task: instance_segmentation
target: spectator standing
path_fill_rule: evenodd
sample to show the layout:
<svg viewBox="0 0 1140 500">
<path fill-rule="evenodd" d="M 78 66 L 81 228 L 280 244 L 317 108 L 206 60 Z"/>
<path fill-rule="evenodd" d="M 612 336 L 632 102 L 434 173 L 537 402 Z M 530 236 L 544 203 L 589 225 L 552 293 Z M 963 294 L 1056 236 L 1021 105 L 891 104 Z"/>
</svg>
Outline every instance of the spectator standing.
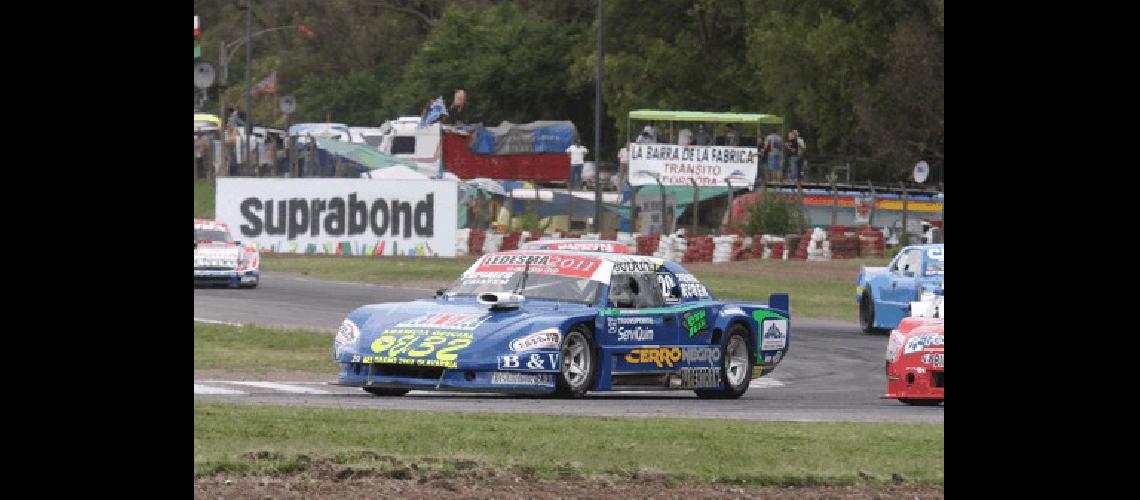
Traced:
<svg viewBox="0 0 1140 500">
<path fill-rule="evenodd" d="M 695 145 L 702 146 L 706 146 L 711 144 L 711 138 L 709 134 L 705 131 L 703 124 L 698 124 L 698 130 L 695 136 Z"/>
<path fill-rule="evenodd" d="M 683 146 L 688 146 L 692 144 L 692 137 L 693 135 L 691 130 L 687 128 L 684 128 L 679 131 L 678 136 L 678 145 Z"/>
<path fill-rule="evenodd" d="M 654 141 L 649 134 L 649 132 L 642 130 L 639 135 L 635 142 L 641 144 L 653 143 Z"/>
<path fill-rule="evenodd" d="M 570 190 L 577 188 L 581 185 L 582 179 L 581 180 L 584 164 L 584 156 L 588 153 L 588 149 L 578 143 L 578 140 L 565 151 L 570 155 L 571 173 L 571 177 L 569 185 Z"/>
<path fill-rule="evenodd" d="M 450 114 L 455 123 L 465 123 L 465 109 L 467 105 L 467 98 L 465 90 L 456 85 L 452 104 L 450 109 L 455 111 Z"/>
<path fill-rule="evenodd" d="M 206 168 L 206 157 L 209 151 L 209 142 L 204 133 L 203 134 L 199 134 L 195 140 L 194 148 L 195 162 L 195 179 L 203 179 L 207 177 Z"/>
<path fill-rule="evenodd" d="M 782 138 L 776 131 L 772 131 L 765 139 L 765 148 L 768 158 L 767 158 L 770 176 L 768 180 L 775 181 L 780 181 L 782 170 L 782 152 L 784 143 Z"/>
<path fill-rule="evenodd" d="M 266 148 L 265 163 L 266 167 L 264 176 L 269 176 L 274 174 L 276 169 L 276 160 L 278 152 L 276 138 L 271 135 L 267 131 L 266 138 Z"/>
<path fill-rule="evenodd" d="M 627 176 L 629 161 L 628 149 L 626 147 L 622 147 L 619 151 L 618 155 L 619 163 L 619 170 L 617 175 L 612 178 L 615 191 L 622 192 L 624 183 Z"/>
<path fill-rule="evenodd" d="M 733 124 L 726 124 L 725 129 L 725 146 L 739 146 L 739 137 L 737 133 Z"/>
<path fill-rule="evenodd" d="M 784 150 L 787 155 L 789 170 L 788 181 L 795 182 L 799 177 L 799 170 L 800 156 L 801 152 L 797 138 L 796 130 L 794 130 L 788 133 L 788 138 L 784 145 Z"/>
<path fill-rule="evenodd" d="M 796 134 L 796 141 L 798 145 L 800 160 L 799 158 L 800 178 L 805 178 L 807 174 L 807 164 L 804 160 L 804 156 L 806 152 L 806 145 L 797 128 L 792 131 Z"/>
</svg>

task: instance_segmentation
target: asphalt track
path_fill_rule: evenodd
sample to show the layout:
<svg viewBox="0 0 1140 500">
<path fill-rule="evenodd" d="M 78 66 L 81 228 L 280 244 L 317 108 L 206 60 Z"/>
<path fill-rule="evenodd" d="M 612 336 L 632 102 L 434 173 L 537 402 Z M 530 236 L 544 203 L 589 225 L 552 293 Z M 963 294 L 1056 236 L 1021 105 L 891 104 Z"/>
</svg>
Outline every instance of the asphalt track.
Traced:
<svg viewBox="0 0 1140 500">
<path fill-rule="evenodd" d="M 307 382 L 262 383 L 245 381 L 195 380 L 195 398 L 220 401 L 350 408 L 409 409 L 433 411 L 550 414 L 592 416 L 660 417 L 664 416 L 803 421 L 846 421 L 944 423 L 944 407 L 911 407 L 898 402 L 879 398 L 885 388 L 883 364 L 886 336 L 862 334 L 855 323 L 825 320 L 797 319 L 793 313 L 791 347 L 785 360 L 772 374 L 753 381 L 753 387 L 739 400 L 699 400 L 690 392 L 645 392 L 593 393 L 578 401 L 504 395 L 427 392 L 415 391 L 399 398 L 377 398 L 360 390 Z M 362 304 L 430 298 L 434 290 L 356 283 L 327 281 L 288 273 L 264 273 L 258 289 L 195 289 L 194 317 L 196 321 L 214 321 L 335 331 L 346 314 Z"/>
</svg>

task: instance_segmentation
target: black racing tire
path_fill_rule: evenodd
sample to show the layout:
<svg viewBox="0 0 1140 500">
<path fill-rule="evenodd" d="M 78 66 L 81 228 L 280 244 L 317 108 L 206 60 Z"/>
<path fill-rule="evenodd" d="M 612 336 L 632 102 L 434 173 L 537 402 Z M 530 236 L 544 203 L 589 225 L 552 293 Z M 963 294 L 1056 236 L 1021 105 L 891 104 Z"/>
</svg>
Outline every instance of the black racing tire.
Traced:
<svg viewBox="0 0 1140 500">
<path fill-rule="evenodd" d="M 905 404 L 913 406 L 937 406 L 943 403 L 943 400 L 937 399 L 911 399 L 903 398 L 898 400 Z"/>
<path fill-rule="evenodd" d="M 698 389 L 694 391 L 699 398 L 706 399 L 738 399 L 748 390 L 754 369 L 755 359 L 754 350 L 747 340 L 748 336 L 748 329 L 739 324 L 733 324 L 729 329 L 722 356 L 722 365 L 720 369 L 721 389 Z"/>
<path fill-rule="evenodd" d="M 362 389 L 375 396 L 386 397 L 392 397 L 403 396 L 411 390 L 409 389 L 381 388 L 375 387 L 367 387 Z"/>
<path fill-rule="evenodd" d="M 884 330 L 874 327 L 874 305 L 870 291 L 865 291 L 859 305 L 859 321 L 860 327 L 863 333 L 874 334 L 883 332 Z"/>
<path fill-rule="evenodd" d="M 599 361 L 592 334 L 589 328 L 583 325 L 576 325 L 566 333 L 562 343 L 561 352 L 561 370 L 556 376 L 556 389 L 554 393 L 555 397 L 578 398 L 584 396 L 593 385 L 597 373 Z"/>
</svg>

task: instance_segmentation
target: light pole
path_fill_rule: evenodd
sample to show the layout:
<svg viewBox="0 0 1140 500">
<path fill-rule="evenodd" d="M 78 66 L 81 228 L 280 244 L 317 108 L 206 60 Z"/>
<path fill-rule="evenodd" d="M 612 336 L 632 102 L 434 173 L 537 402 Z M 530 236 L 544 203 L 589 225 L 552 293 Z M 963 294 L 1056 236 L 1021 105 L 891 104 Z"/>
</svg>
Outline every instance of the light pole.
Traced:
<svg viewBox="0 0 1140 500">
<path fill-rule="evenodd" d="M 245 148 L 245 158 L 247 165 L 251 163 L 251 158 L 250 151 L 252 132 L 252 98 L 251 65 L 252 43 L 246 43 L 246 58 L 245 71 L 246 89 L 245 87 L 246 98 Z M 251 4 L 252 0 L 247 0 L 246 4 L 247 16 L 246 36 L 248 40 L 252 32 L 252 9 Z"/>
<path fill-rule="evenodd" d="M 604 37 L 603 22 L 603 0 L 598 0 L 597 9 L 597 38 L 598 42 L 597 49 L 595 99 L 595 212 L 595 232 L 601 234 L 602 201 L 600 177 L 602 144 L 601 140 L 602 116 L 601 108 L 602 104 L 603 52 Z"/>
</svg>

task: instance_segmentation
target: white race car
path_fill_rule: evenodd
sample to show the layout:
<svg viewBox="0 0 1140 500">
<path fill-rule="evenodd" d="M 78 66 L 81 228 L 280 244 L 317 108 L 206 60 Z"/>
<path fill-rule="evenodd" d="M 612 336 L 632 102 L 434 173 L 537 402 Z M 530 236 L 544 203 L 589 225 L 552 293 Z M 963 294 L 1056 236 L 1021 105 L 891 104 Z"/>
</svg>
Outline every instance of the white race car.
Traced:
<svg viewBox="0 0 1140 500">
<path fill-rule="evenodd" d="M 194 266 L 194 277 L 195 285 L 222 285 L 255 288 L 259 282 L 259 252 L 253 246 L 242 246 L 241 242 L 233 240 L 228 227 L 224 223 L 217 221 L 196 219 L 194 223 L 195 235 Z"/>
</svg>

